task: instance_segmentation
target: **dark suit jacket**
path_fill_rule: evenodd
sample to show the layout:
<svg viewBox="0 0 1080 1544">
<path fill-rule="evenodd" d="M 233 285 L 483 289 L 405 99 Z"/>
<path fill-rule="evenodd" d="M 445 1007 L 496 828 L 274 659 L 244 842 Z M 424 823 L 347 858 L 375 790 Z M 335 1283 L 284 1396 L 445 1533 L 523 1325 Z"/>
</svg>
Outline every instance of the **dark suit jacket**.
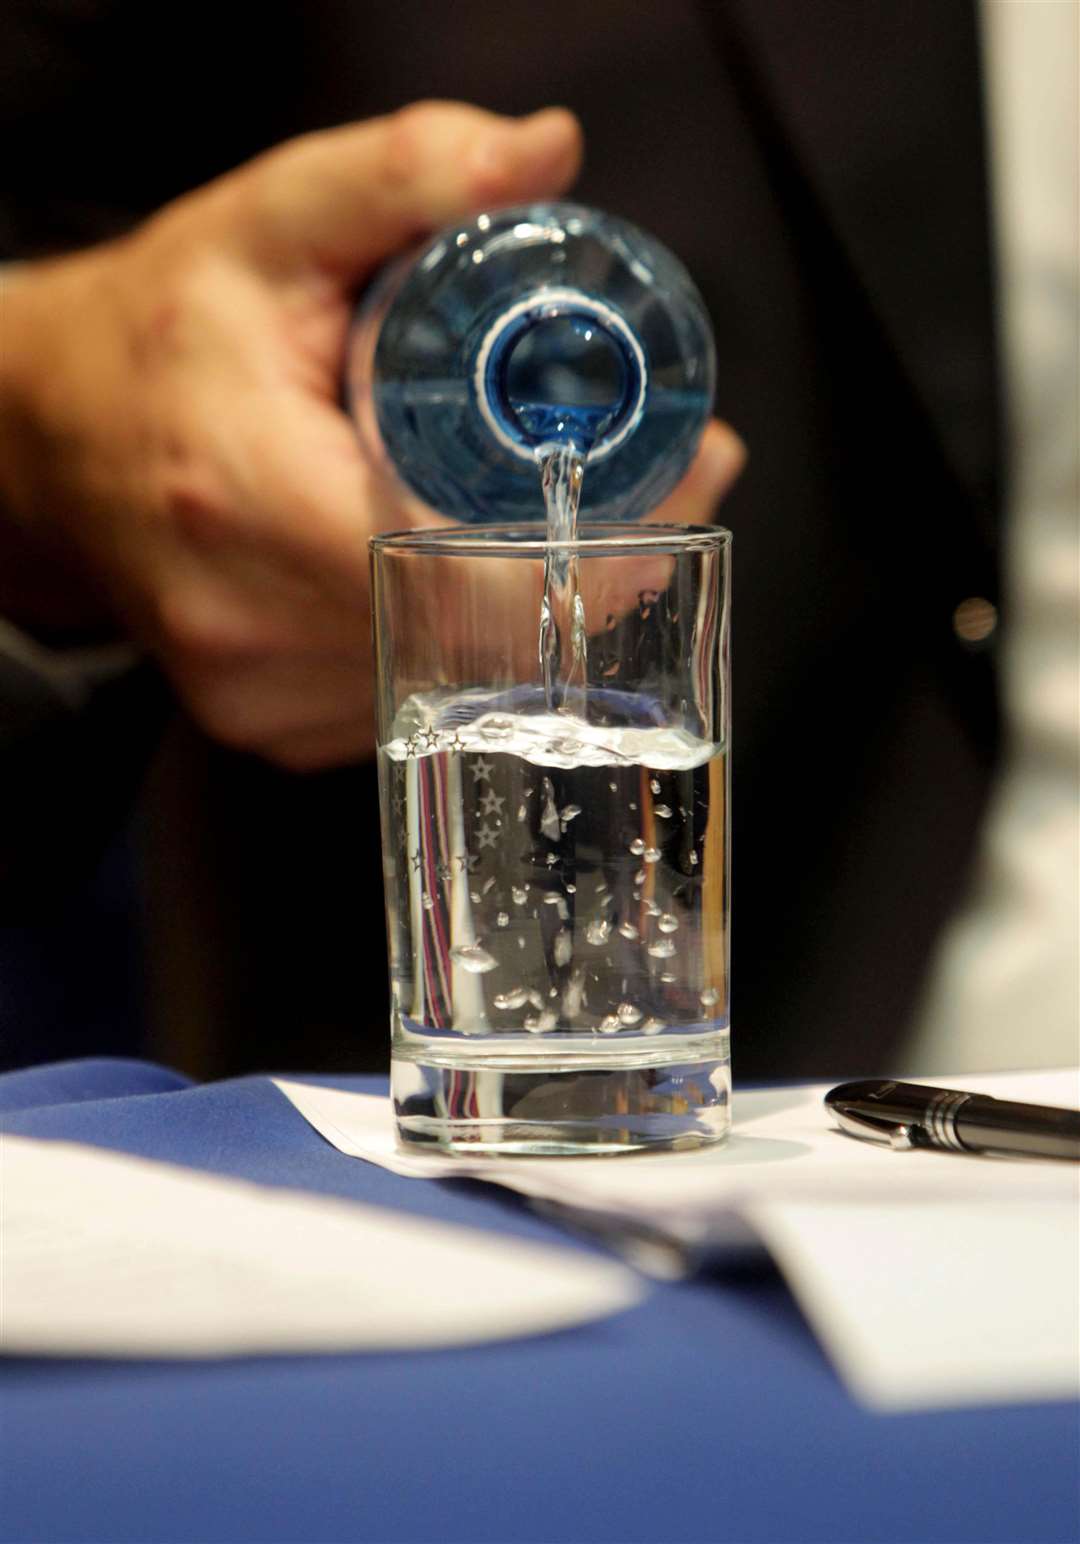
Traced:
<svg viewBox="0 0 1080 1544">
<path fill-rule="evenodd" d="M 275 138 L 431 96 L 464 97 L 511 113 L 562 101 L 584 120 L 589 160 L 577 195 L 652 229 L 686 261 L 712 310 L 719 356 L 718 410 L 748 439 L 752 460 L 723 517 L 735 533 L 733 1046 L 742 1076 L 871 1072 L 891 1065 L 933 943 L 965 883 L 993 768 L 996 736 L 992 649 L 974 653 L 953 633 L 953 608 L 969 595 L 998 601 L 999 437 L 986 185 L 974 6 L 953 0 L 668 0 L 665 5 L 598 0 L 573 10 L 518 0 L 364 5 L 325 0 L 249 9 L 199 1 L 165 12 L 133 1 L 15 0 L 0 48 L 10 79 L 1 93 L 25 151 L 12 194 L 0 205 L 0 231 L 13 254 L 102 235 Z M 243 977 L 218 998 L 219 1071 L 248 1062 L 355 1064 L 373 1055 L 360 1033 L 381 993 L 382 959 L 357 954 L 375 837 L 371 801 L 357 792 L 363 772 L 299 781 L 218 752 L 208 784 L 225 929 L 217 970 L 227 982 L 230 956 L 244 959 Z"/>
</svg>

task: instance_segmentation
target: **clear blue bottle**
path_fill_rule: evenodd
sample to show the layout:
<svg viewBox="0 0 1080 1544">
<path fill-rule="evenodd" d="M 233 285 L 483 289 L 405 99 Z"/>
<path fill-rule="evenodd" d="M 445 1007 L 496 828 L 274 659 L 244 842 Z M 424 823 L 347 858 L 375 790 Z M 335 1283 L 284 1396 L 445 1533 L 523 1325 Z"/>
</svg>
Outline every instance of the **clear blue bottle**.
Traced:
<svg viewBox="0 0 1080 1544">
<path fill-rule="evenodd" d="M 712 407 L 715 367 L 711 328 L 701 298 L 681 263 L 660 244 L 623 220 L 564 202 L 500 209 L 448 228 L 384 273 L 359 307 L 346 361 L 349 404 L 366 449 L 375 460 L 387 460 L 413 492 L 442 515 L 467 524 L 544 519 L 537 460 L 539 448 L 573 441 L 585 459 L 582 512 L 589 519 L 638 519 L 669 493 L 688 467 Z"/>
</svg>

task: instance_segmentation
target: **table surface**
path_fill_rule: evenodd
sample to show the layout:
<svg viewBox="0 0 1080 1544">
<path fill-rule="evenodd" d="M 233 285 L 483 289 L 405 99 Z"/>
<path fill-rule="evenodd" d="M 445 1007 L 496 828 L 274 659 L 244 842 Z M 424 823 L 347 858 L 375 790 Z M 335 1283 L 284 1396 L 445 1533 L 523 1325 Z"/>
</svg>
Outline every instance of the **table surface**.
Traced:
<svg viewBox="0 0 1080 1544">
<path fill-rule="evenodd" d="M 593 1325 L 526 1340 L 455 1350 L 166 1363 L 12 1358 L 2 1363 L 0 1538 L 20 1544 L 294 1541 L 584 1542 L 695 1541 L 951 1544 L 1070 1544 L 1080 1538 L 1080 1410 L 1065 1403 L 874 1416 L 855 1404 L 840 1384 L 776 1272 L 747 1265 L 653 1288 L 639 1307 Z M 565 1235 L 492 1186 L 407 1180 L 338 1153 L 316 1134 L 266 1078 L 252 1077 L 195 1087 L 171 1072 L 142 1063 L 94 1059 L 0 1077 L 4 1129 L 25 1135 L 79 1141 L 275 1185 L 289 1185 L 551 1243 Z M 379 1079 L 333 1079 L 337 1086 L 383 1092 Z"/>
</svg>

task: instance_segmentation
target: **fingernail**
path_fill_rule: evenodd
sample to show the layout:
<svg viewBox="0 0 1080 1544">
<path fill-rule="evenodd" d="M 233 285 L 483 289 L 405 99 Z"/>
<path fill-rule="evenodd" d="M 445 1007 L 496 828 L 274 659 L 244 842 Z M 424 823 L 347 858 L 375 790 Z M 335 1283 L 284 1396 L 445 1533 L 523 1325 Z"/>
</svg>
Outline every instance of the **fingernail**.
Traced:
<svg viewBox="0 0 1080 1544">
<path fill-rule="evenodd" d="M 497 187 L 501 183 L 520 179 L 524 171 L 527 176 L 542 175 L 573 154 L 578 132 L 577 121 L 568 110 L 560 108 L 547 108 L 519 120 L 502 122 L 492 126 L 475 147 L 471 159 L 471 171 L 480 182 Z"/>
<path fill-rule="evenodd" d="M 577 118 L 568 110 L 560 107 L 549 107 L 536 112 L 518 121 L 516 125 L 519 135 L 527 136 L 530 158 L 539 162 L 553 160 L 566 154 L 572 149 L 579 133 Z"/>
</svg>

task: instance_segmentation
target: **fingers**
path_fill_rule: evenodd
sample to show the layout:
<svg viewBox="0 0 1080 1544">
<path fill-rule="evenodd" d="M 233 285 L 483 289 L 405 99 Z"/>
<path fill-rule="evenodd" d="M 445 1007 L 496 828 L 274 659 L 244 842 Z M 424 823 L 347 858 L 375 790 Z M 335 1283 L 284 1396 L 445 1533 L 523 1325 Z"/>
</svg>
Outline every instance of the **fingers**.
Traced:
<svg viewBox="0 0 1080 1544">
<path fill-rule="evenodd" d="M 282 146 L 239 174 L 250 179 L 249 211 L 244 233 L 261 264 L 285 273 L 315 270 L 340 282 L 355 283 L 386 258 L 422 234 L 485 205 L 552 196 L 562 192 L 576 176 L 581 160 L 581 132 L 576 120 L 566 109 L 549 108 L 522 119 L 505 118 L 458 103 L 418 103 L 384 118 L 310 135 Z"/>
<path fill-rule="evenodd" d="M 329 769 L 357 762 L 371 756 L 375 748 L 374 725 L 366 715 L 363 720 L 333 724 L 323 728 L 298 732 L 275 740 L 265 753 L 266 758 L 288 771 L 306 773 Z"/>
<path fill-rule="evenodd" d="M 696 456 L 684 477 L 673 491 L 647 518 L 650 523 L 707 524 L 712 522 L 718 505 L 730 490 L 745 466 L 748 454 L 745 444 L 730 426 L 718 420 L 712 420 L 706 427 Z"/>
<path fill-rule="evenodd" d="M 237 748 L 255 752 L 291 769 L 304 770 L 350 760 L 371 750 L 371 670 L 365 531 L 378 523 L 369 487 L 356 479 L 351 450 L 337 462 L 321 432 L 333 419 L 325 409 L 317 415 L 298 414 L 311 475 L 299 481 L 277 459 L 273 417 L 243 457 L 238 437 L 232 439 L 235 505 L 222 514 L 194 503 L 178 522 L 193 578 L 185 604 L 171 617 L 167 640 L 172 672 L 194 716 L 212 735 Z M 541 553 L 461 565 L 417 555 L 401 567 L 396 580 L 408 588 L 394 598 L 395 615 L 424 619 L 399 646 L 416 653 L 416 678 L 471 679 L 476 672 L 507 685 L 540 680 L 538 631 L 545 562 Z M 577 572 L 589 635 L 608 633 L 625 615 L 668 586 L 674 564 L 669 555 L 640 551 L 581 558 Z M 746 454 L 738 438 L 720 424 L 711 427 L 692 469 L 664 509 L 667 516 L 703 523 L 737 474 Z"/>
<path fill-rule="evenodd" d="M 370 649 L 316 658 L 270 657 L 244 661 L 222 659 L 189 669 L 174 659 L 171 676 L 192 716 L 210 736 L 235 749 L 256 754 L 292 770 L 305 771 L 358 759 L 374 750 L 373 686 Z"/>
</svg>

